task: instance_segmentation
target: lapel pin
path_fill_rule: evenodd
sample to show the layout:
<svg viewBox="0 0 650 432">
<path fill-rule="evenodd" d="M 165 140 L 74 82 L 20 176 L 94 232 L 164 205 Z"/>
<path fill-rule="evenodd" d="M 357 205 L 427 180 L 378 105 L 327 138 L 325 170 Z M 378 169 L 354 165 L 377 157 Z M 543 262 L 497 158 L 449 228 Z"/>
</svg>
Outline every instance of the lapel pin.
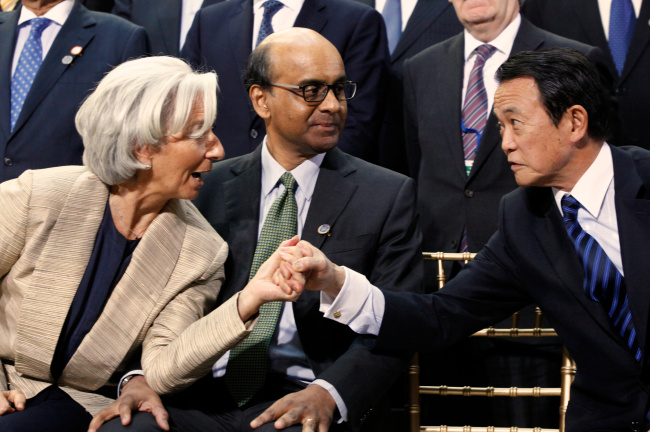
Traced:
<svg viewBox="0 0 650 432">
<path fill-rule="evenodd" d="M 62 63 L 66 65 L 72 63 L 73 59 L 74 58 L 70 55 L 67 55 L 62 58 Z"/>
<path fill-rule="evenodd" d="M 322 235 L 327 234 L 329 237 L 330 233 L 330 225 L 328 224 L 323 224 L 318 227 L 318 233 Z"/>
<path fill-rule="evenodd" d="M 80 55 L 82 51 L 82 47 L 80 46 L 74 46 L 71 50 L 71 54 L 75 56 Z"/>
</svg>

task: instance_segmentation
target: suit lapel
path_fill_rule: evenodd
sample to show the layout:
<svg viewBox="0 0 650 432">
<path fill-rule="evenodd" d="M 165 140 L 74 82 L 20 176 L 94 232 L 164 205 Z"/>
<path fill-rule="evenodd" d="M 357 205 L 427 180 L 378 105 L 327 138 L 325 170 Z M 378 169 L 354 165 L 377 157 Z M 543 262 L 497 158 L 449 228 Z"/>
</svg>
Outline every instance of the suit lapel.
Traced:
<svg viewBox="0 0 650 432">
<path fill-rule="evenodd" d="M 573 18 L 582 27 L 583 31 L 587 38 L 589 45 L 600 47 L 605 53 L 609 53 L 609 47 L 603 27 L 598 2 L 591 0 L 572 0 L 569 4 L 573 11 Z"/>
<path fill-rule="evenodd" d="M 439 87 L 440 91 L 435 94 L 428 93 L 429 100 L 441 105 L 436 111 L 444 113 L 444 118 L 440 121 L 453 126 L 445 129 L 445 133 L 450 135 L 441 138 L 440 142 L 445 142 L 448 147 L 448 151 L 452 156 L 455 165 L 454 170 L 464 183 L 467 179 L 466 171 L 464 163 L 463 143 L 461 129 L 462 100 L 464 57 L 464 35 L 461 33 L 452 39 L 446 49 L 445 66 L 434 66 L 445 72 L 436 78 L 440 80 Z"/>
<path fill-rule="evenodd" d="M 301 238 L 310 242 L 317 248 L 321 248 L 328 238 L 328 234 L 319 234 L 318 229 L 321 225 L 326 224 L 330 226 L 330 233 L 337 231 L 336 223 L 341 213 L 355 192 L 357 186 L 346 177 L 357 169 L 349 161 L 344 153 L 335 148 L 329 151 L 324 159 L 319 172 L 308 214 L 306 219 Z"/>
<path fill-rule="evenodd" d="M 62 373 L 61 380 L 69 383 L 97 388 L 105 384 L 112 374 L 127 356 L 135 341 L 142 340 L 153 319 L 151 315 L 162 292 L 168 285 L 169 280 L 178 260 L 185 235 L 186 225 L 182 219 L 185 209 L 183 201 L 171 200 L 149 226 L 145 235 L 136 249 L 125 273 L 113 290 L 101 315 L 86 336 Z M 87 369 L 88 359 L 102 358 L 101 367 L 97 367 L 90 376 Z M 75 377 L 83 377 L 83 381 L 75 381 Z"/>
<path fill-rule="evenodd" d="M 531 199 L 531 204 L 536 208 L 535 213 L 541 216 L 540 223 L 535 226 L 535 234 L 538 243 L 541 247 L 557 277 L 576 299 L 578 303 L 587 310 L 597 324 L 608 334 L 622 344 L 622 339 L 616 333 L 602 305 L 589 299 L 583 289 L 584 272 L 580 261 L 576 253 L 572 242 L 568 235 L 550 188 L 541 188 L 538 195 Z"/>
<path fill-rule="evenodd" d="M 158 0 L 155 9 L 152 13 L 156 13 L 158 17 L 157 24 L 159 25 L 163 40 L 168 52 L 173 53 L 178 53 L 180 49 L 179 44 L 179 36 L 181 23 L 182 9 L 181 3 L 176 0 Z M 173 13 L 169 13 L 169 11 L 173 11 Z M 151 53 L 155 55 L 159 53 Z"/>
<path fill-rule="evenodd" d="M 0 150 L 4 153 L 4 145 L 10 135 L 11 74 L 15 41 L 16 28 L 19 15 L 18 10 L 0 14 L 0 66 L 0 96 L 0 142 L 3 146 Z"/>
<path fill-rule="evenodd" d="M 327 21 L 327 17 L 325 11 L 327 4 L 325 0 L 305 0 L 293 26 L 296 27 L 303 27 L 308 28 L 320 33 Z"/>
<path fill-rule="evenodd" d="M 76 180 L 55 224 L 52 228 L 42 252 L 35 266 L 33 278 L 34 286 L 25 295 L 21 311 L 22 317 L 16 333 L 16 366 L 21 372 L 38 379 L 51 380 L 50 365 L 59 336 L 74 296 L 84 273 L 94 245 L 96 235 L 103 216 L 108 195 L 108 188 L 101 181 L 89 179 L 93 174 L 85 173 Z M 66 254 L 60 253 L 65 248 Z"/>
<path fill-rule="evenodd" d="M 252 0 L 229 0 L 234 2 L 238 2 L 238 7 L 234 8 L 228 24 L 229 38 L 231 45 L 233 55 L 233 59 L 236 70 L 241 71 L 245 69 L 249 56 L 252 51 L 253 13 L 253 9 Z M 252 122 L 257 115 L 248 101 L 249 107 L 249 117 Z M 240 79 L 236 85 L 240 87 L 244 94 L 248 95 L 243 81 Z"/>
<path fill-rule="evenodd" d="M 239 162 L 231 167 L 234 178 L 223 183 L 225 203 L 224 207 L 227 214 L 229 235 L 228 240 L 230 251 L 230 260 L 234 261 L 233 268 L 241 269 L 235 274 L 229 274 L 228 278 L 232 279 L 228 284 L 228 291 L 224 293 L 222 297 L 224 301 L 237 292 L 246 285 L 252 263 L 257 241 L 260 213 L 261 173 L 261 145 L 255 151 L 241 158 Z"/>
<path fill-rule="evenodd" d="M 16 134 L 39 106 L 43 99 L 57 83 L 65 71 L 69 68 L 75 67 L 74 61 L 67 65 L 62 63 L 63 56 L 70 55 L 71 49 L 76 46 L 80 46 L 85 49 L 94 36 L 96 23 L 93 17 L 80 4 L 75 3 L 71 13 L 61 29 L 43 62 L 35 78 L 16 123 L 13 133 Z"/>
<path fill-rule="evenodd" d="M 643 0 L 641 8 L 636 24 L 621 77 L 621 82 L 625 80 L 641 57 L 644 51 L 648 48 L 648 44 L 650 44 L 650 0 Z"/>
<path fill-rule="evenodd" d="M 450 7 L 449 3 L 445 1 L 423 0 L 418 0 L 415 7 L 399 40 L 391 57 L 393 63 L 403 55 L 407 50 L 429 26 L 432 26 L 437 17 L 444 11 L 446 7 Z"/>
<path fill-rule="evenodd" d="M 615 177 L 614 176 L 616 209 L 621 255 L 631 311 L 640 347 L 646 356 L 648 316 L 650 308 L 650 290 L 647 289 L 650 278 L 650 267 L 647 262 L 650 252 L 650 242 L 638 240 L 650 238 L 650 200 L 648 195 L 637 198 L 638 192 L 647 191 L 648 185 L 644 185 L 638 175 L 634 160 L 630 155 L 612 147 Z"/>
</svg>

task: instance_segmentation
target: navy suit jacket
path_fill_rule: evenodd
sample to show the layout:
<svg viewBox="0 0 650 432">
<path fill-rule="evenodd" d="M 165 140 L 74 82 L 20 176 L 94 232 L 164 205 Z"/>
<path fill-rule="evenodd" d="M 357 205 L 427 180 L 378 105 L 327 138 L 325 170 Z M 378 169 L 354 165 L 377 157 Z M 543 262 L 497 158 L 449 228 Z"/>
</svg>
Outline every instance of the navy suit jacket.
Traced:
<svg viewBox="0 0 650 432">
<path fill-rule="evenodd" d="M 389 59 L 384 22 L 380 14 L 373 9 L 359 3 L 347 0 L 306 0 L 293 26 L 309 28 L 318 32 L 328 39 L 341 53 L 348 79 L 359 83 L 356 97 L 348 103 L 348 114 L 345 128 L 339 141 L 339 147 L 347 153 L 370 160 L 376 159 L 378 137 L 385 106 Z M 242 77 L 252 46 L 253 23 L 252 0 L 230 0 L 199 10 L 188 36 L 181 54 L 194 66 L 217 71 L 220 88 L 218 93 L 219 111 L 214 130 L 224 145 L 227 158 L 246 154 L 254 150 L 261 142 L 265 134 L 264 124 L 252 108 Z"/>
<path fill-rule="evenodd" d="M 394 51 L 391 55 L 391 63 L 388 100 L 385 116 L 379 140 L 379 164 L 390 169 L 403 173 L 408 175 L 408 167 L 405 146 L 403 112 L 403 95 L 402 72 L 403 63 L 409 58 L 429 47 L 445 40 L 457 34 L 463 30 L 452 5 L 448 0 L 418 0 Z M 374 8 L 375 0 L 357 0 Z"/>
<path fill-rule="evenodd" d="M 650 383 L 648 345 L 648 316 L 650 309 L 650 268 L 647 264 L 650 257 L 650 152 L 636 147 L 612 148 L 614 170 L 615 202 L 622 261 L 630 306 L 639 344 L 644 354 L 640 363 L 635 360 L 630 350 L 615 329 L 602 305 L 589 299 L 582 288 L 584 276 L 582 266 L 564 226 L 561 215 L 550 188 L 521 188 L 507 195 L 501 203 L 498 230 L 474 261 L 466 266 L 444 289 L 431 295 L 419 296 L 386 292 L 386 309 L 377 344 L 378 348 L 430 350 L 441 348 L 507 316 L 527 304 L 534 303 L 540 307 L 577 363 L 577 374 L 571 388 L 571 394 L 565 427 L 568 432 L 641 430 L 648 407 Z"/>
<path fill-rule="evenodd" d="M 322 163 L 301 237 L 320 249 L 334 262 L 362 273 L 375 285 L 392 291 L 419 291 L 422 272 L 420 249 L 421 236 L 416 224 L 414 180 L 350 156 L 337 149 L 329 150 Z M 331 383 L 341 395 L 348 409 L 350 424 L 356 429 L 366 413 L 387 389 L 400 372 L 407 359 L 401 354 L 395 356 L 369 353 L 368 339 L 356 335 L 346 326 L 322 318 L 318 292 L 305 291 L 293 306 L 300 341 L 316 376 Z M 219 304 L 246 286 L 257 240 L 260 208 L 261 166 L 260 147 L 251 154 L 218 163 L 206 177 L 206 183 L 195 203 L 201 212 L 229 245 L 229 255 L 226 265 L 226 282 L 220 294 Z M 319 234 L 317 228 L 323 224 L 330 224 L 329 234 Z"/>
<path fill-rule="evenodd" d="M 501 149 L 501 139 L 494 113 L 490 113 L 471 173 L 467 176 L 464 163 L 463 146 L 460 124 L 462 97 L 464 58 L 464 33 L 460 34 L 426 50 L 406 61 L 404 67 L 406 143 L 411 175 L 418 181 L 418 207 L 424 239 L 423 250 L 454 252 L 458 250 L 464 226 L 467 225 L 469 251 L 479 251 L 497 229 L 498 204 L 502 196 L 516 188 L 514 176 Z M 580 51 L 599 67 L 604 76 L 603 80 L 611 80 L 605 65 L 605 57 L 601 50 L 540 30 L 523 18 L 512 48 L 512 53 L 562 46 L 572 47 Z M 425 263 L 425 274 L 436 274 L 435 262 Z M 433 290 L 435 279 L 428 283 Z"/>
<path fill-rule="evenodd" d="M 116 0 L 113 10 L 113 14 L 117 15 L 145 28 L 148 37 L 149 47 L 149 52 L 154 55 L 165 55 L 178 56 L 180 51 L 179 42 L 181 26 L 182 6 L 182 0 Z M 204 7 L 224 0 L 204 0 L 202 6 Z"/>
<path fill-rule="evenodd" d="M 650 137 L 648 133 L 647 123 L 650 118 L 650 58 L 650 0 L 643 0 L 621 76 L 618 76 L 604 31 L 597 0 L 574 0 L 570 1 L 556 0 L 526 0 L 521 11 L 537 26 L 556 34 L 601 48 L 606 53 L 608 65 L 615 79 L 615 90 L 619 104 L 619 115 L 625 143 L 650 149 Z"/>
<path fill-rule="evenodd" d="M 19 11 L 0 13 L 0 149 L 3 159 L 0 163 L 0 182 L 17 177 L 25 170 L 67 165 L 80 165 L 83 152 L 82 140 L 75 128 L 74 118 L 81 103 L 103 76 L 115 66 L 130 58 L 136 58 L 146 53 L 146 37 L 144 29 L 119 18 L 100 12 L 92 12 L 76 2 L 68 18 L 62 27 L 41 66 L 27 96 L 13 132 L 10 131 L 11 70 Z M 82 53 L 74 58 L 70 64 L 65 64 L 61 61 L 76 46 L 82 47 Z"/>
</svg>

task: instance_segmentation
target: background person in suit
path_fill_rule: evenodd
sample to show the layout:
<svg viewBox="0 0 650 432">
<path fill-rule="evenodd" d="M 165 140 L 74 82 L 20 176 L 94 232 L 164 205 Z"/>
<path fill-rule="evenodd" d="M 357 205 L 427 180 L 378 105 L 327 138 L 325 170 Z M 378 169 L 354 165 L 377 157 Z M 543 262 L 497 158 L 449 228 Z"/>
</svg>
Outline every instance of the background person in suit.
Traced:
<svg viewBox="0 0 650 432">
<path fill-rule="evenodd" d="M 277 180 L 289 171 L 296 180 L 297 232 L 341 263 L 366 275 L 378 285 L 394 291 L 417 290 L 421 281 L 420 235 L 416 225 L 413 180 L 347 155 L 335 148 L 347 115 L 346 91 L 336 87 L 347 80 L 341 56 L 332 44 L 312 30 L 295 28 L 276 33 L 264 41 L 252 54 L 246 75 L 253 105 L 266 124 L 267 136 L 262 146 L 250 154 L 217 164 L 206 180 L 207 196 L 196 203 L 208 220 L 231 246 L 226 266 L 226 283 L 218 301 L 226 302 L 246 284 L 267 209 L 284 188 Z M 238 408 L 227 386 L 232 353 L 218 361 L 206 379 L 174 397 L 165 399 L 172 428 L 179 430 L 250 430 L 248 424 L 266 410 L 263 422 L 258 420 L 253 427 L 263 431 L 282 430 L 297 431 L 358 430 L 365 418 L 367 430 L 385 430 L 388 424 L 372 424 L 368 413 L 398 375 L 409 356 L 371 353 L 363 340 L 345 326 L 323 320 L 318 308 L 318 293 L 304 292 L 295 304 L 286 304 L 269 348 L 266 384 L 250 401 Z M 128 431 L 156 430 L 153 416 L 137 412 Z M 325 98 L 318 102 L 305 101 L 312 91 L 281 87 L 314 82 L 313 94 Z M 122 430 L 121 422 L 114 420 L 102 428 L 101 432 Z M 130 382 L 124 387 L 123 400 L 129 397 Z M 119 398 L 113 408 L 113 416 L 118 414 Z M 139 398 L 135 398 L 129 402 L 137 407 Z"/>
<path fill-rule="evenodd" d="M 149 52 L 154 55 L 165 55 L 178 56 L 182 47 L 196 12 L 202 7 L 217 3 L 222 0 L 116 0 L 112 13 L 145 28 L 148 38 Z"/>
<path fill-rule="evenodd" d="M 377 155 L 377 141 L 385 107 L 389 59 L 384 23 L 379 13 L 360 3 L 347 0 L 292 0 L 283 2 L 271 21 L 271 31 L 267 27 L 263 34 L 292 27 L 304 27 L 317 31 L 336 46 L 344 60 L 348 79 L 359 83 L 355 99 L 350 102 L 348 119 L 339 143 L 340 148 L 350 154 L 366 159 L 375 160 Z M 227 158 L 246 154 L 254 150 L 261 142 L 265 134 L 264 123 L 253 109 L 241 76 L 249 55 L 259 41 L 259 30 L 262 26 L 265 0 L 233 0 L 223 2 L 200 10 L 190 30 L 182 54 L 195 67 L 203 67 L 217 72 L 220 82 L 219 100 L 230 108 L 222 113 L 215 124 L 215 132 L 223 140 Z"/>
<path fill-rule="evenodd" d="M 538 29 L 519 15 L 519 0 L 488 0 L 481 2 L 454 0 L 452 4 L 464 28 L 463 32 L 426 50 L 406 61 L 403 68 L 406 144 L 411 176 L 416 179 L 418 186 L 418 206 L 424 238 L 422 247 L 426 251 L 461 252 L 479 252 L 497 228 L 498 205 L 502 197 L 517 186 L 506 157 L 499 149 L 501 142 L 492 108 L 492 102 L 497 86 L 494 76 L 496 69 L 512 54 L 522 51 L 564 46 L 576 48 L 588 56 L 603 72 L 603 81 L 610 87 L 612 81 L 607 69 L 605 56 L 600 50 Z M 507 387 L 541 385 L 556 386 L 559 375 L 561 346 L 546 339 L 513 340 L 488 339 L 463 341 L 459 354 L 443 366 L 425 367 L 425 372 L 444 377 L 451 374 L 441 370 L 458 371 L 456 381 L 464 381 L 462 376 L 468 368 L 477 374 L 473 381 L 477 385 Z M 502 421 L 501 426 L 523 425 L 527 418 L 535 418 L 551 427 L 558 415 L 553 400 L 531 399 L 493 400 L 497 418 L 491 420 L 489 411 L 481 415 L 481 406 L 476 399 L 468 401 L 469 409 L 461 408 L 460 419 L 440 420 L 452 422 L 461 421 L 467 411 L 476 416 L 479 423 Z M 437 269 L 434 262 L 425 262 L 426 291 L 435 291 Z M 477 68 L 479 56 L 476 50 L 486 44 L 495 48 L 485 61 L 482 68 Z M 522 313 L 521 325 L 530 327 L 534 321 L 534 308 L 530 307 Z M 481 128 L 469 124 L 476 113 L 477 102 L 482 94 L 482 101 Z M 483 370 L 474 361 L 477 357 L 487 359 Z M 447 274 L 455 275 L 459 268 L 447 265 Z M 508 328 L 512 325 L 509 320 L 500 326 Z M 476 80 L 472 80 L 472 71 L 476 68 Z M 454 411 L 442 410 L 443 416 Z M 463 134 L 462 126 L 469 131 Z M 472 147 L 471 137 L 476 137 Z"/>
<path fill-rule="evenodd" d="M 25 170 L 65 165 L 80 165 L 83 151 L 82 141 L 74 126 L 74 116 L 81 103 L 95 85 L 115 66 L 130 58 L 134 58 L 146 53 L 146 35 L 143 29 L 114 16 L 88 11 L 85 7 L 70 0 L 25 0 L 19 10 L 0 14 L 0 155 L 0 181 L 15 178 Z M 42 63 L 30 77 L 34 83 L 14 86 L 29 74 L 14 72 L 21 70 L 21 57 L 25 46 L 32 46 L 29 37 L 33 19 L 43 17 L 49 20 L 41 35 Z M 24 96 L 18 100 L 12 93 L 12 84 L 17 93 L 23 92 Z"/>
<path fill-rule="evenodd" d="M 446 0 L 400 0 L 400 17 L 401 25 L 399 38 L 390 54 L 390 78 L 388 90 L 388 101 L 384 120 L 379 140 L 379 164 L 395 171 L 408 174 L 408 167 L 404 139 L 402 68 L 404 61 L 423 50 L 461 32 L 462 27 L 451 4 Z M 382 12 L 386 10 L 389 1 L 383 0 L 358 0 Z M 385 14 L 392 14 L 387 10 Z"/>
<path fill-rule="evenodd" d="M 494 104 L 503 140 L 503 147 L 520 188 L 503 198 L 498 230 L 485 247 L 443 290 L 427 295 L 383 292 L 367 284 L 365 290 L 352 278 L 354 289 L 344 287 L 334 301 L 322 304 L 326 317 L 355 327 L 360 333 L 378 334 L 375 349 L 438 349 L 510 314 L 527 303 L 538 303 L 578 364 L 566 418 L 566 431 L 620 430 L 648 431 L 649 392 L 648 387 L 647 329 L 650 294 L 647 283 L 650 272 L 646 263 L 650 254 L 648 209 L 650 205 L 650 152 L 634 147 L 621 149 L 605 144 L 608 108 L 599 91 L 600 80 L 594 66 L 579 52 L 565 48 L 516 53 L 496 73 L 500 81 Z M 342 271 L 334 268 L 316 248 L 307 250 L 318 259 L 305 259 L 293 269 L 313 270 L 306 289 L 321 288 L 334 297 L 340 291 Z M 361 300 L 353 306 L 349 301 Z"/>
<path fill-rule="evenodd" d="M 559 35 L 601 48 L 607 55 L 607 63 L 615 79 L 614 86 L 619 105 L 619 115 L 625 144 L 635 145 L 650 149 L 650 141 L 645 124 L 650 116 L 650 108 L 647 102 L 650 98 L 650 28 L 650 0 L 617 0 L 611 1 L 579 0 L 568 2 L 548 0 L 526 0 L 522 7 L 523 14 L 532 22 L 539 27 Z M 621 7 L 629 13 L 629 20 L 616 24 L 612 20 L 612 6 L 620 3 L 627 3 Z M 619 61 L 617 66 L 612 55 L 612 34 L 624 39 L 626 43 L 622 45 L 616 45 Z"/>
<path fill-rule="evenodd" d="M 0 337 L 1 382 L 10 385 L 0 390 L 0 429 L 4 432 L 57 432 L 86 431 L 93 415 L 110 404 L 115 391 L 114 373 L 119 377 L 128 359 L 142 351 L 144 367 L 153 383 L 180 377 L 194 354 L 191 350 L 177 351 L 174 339 L 186 337 L 184 330 L 213 308 L 223 280 L 223 269 L 228 247 L 188 200 L 196 197 L 203 183 L 200 176 L 210 170 L 212 160 L 223 158 L 223 147 L 210 130 L 216 113 L 216 74 L 197 74 L 182 60 L 167 58 L 147 58 L 125 63 L 109 73 L 80 109 L 76 121 L 85 143 L 84 167 L 62 167 L 31 171 L 0 185 L 0 308 L 2 318 Z M 232 301 L 208 315 L 202 324 L 211 326 L 208 340 L 193 339 L 198 350 L 202 342 L 224 352 L 249 334 L 250 320 L 264 301 L 293 298 L 270 282 L 274 267 L 272 262 Z M 165 370 L 175 360 L 173 374 Z"/>
</svg>

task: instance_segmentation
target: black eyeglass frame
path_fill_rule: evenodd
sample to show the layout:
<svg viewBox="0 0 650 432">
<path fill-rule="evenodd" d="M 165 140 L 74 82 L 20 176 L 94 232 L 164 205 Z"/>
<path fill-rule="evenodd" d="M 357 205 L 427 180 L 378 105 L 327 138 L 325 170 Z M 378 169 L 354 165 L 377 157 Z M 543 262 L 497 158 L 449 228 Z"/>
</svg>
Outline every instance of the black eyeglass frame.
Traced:
<svg viewBox="0 0 650 432">
<path fill-rule="evenodd" d="M 316 84 L 308 84 L 300 86 L 294 85 L 275 83 L 269 83 L 269 85 L 289 89 L 302 90 L 302 96 L 305 101 L 309 103 L 314 102 L 318 103 L 323 101 L 327 96 L 330 90 L 337 86 L 342 84 L 347 85 L 354 85 L 354 90 L 351 97 L 345 97 L 345 93 L 343 92 L 344 99 L 336 97 L 339 101 L 350 100 L 354 98 L 356 94 L 357 88 L 357 83 L 352 81 L 344 81 L 342 82 L 338 82 L 331 85 L 326 84 L 322 83 Z M 306 88 L 311 86 L 321 87 L 325 86 L 327 89 L 323 95 L 321 99 L 315 100 L 308 100 L 306 96 Z M 335 96 L 336 96 L 336 92 L 334 92 Z"/>
</svg>

